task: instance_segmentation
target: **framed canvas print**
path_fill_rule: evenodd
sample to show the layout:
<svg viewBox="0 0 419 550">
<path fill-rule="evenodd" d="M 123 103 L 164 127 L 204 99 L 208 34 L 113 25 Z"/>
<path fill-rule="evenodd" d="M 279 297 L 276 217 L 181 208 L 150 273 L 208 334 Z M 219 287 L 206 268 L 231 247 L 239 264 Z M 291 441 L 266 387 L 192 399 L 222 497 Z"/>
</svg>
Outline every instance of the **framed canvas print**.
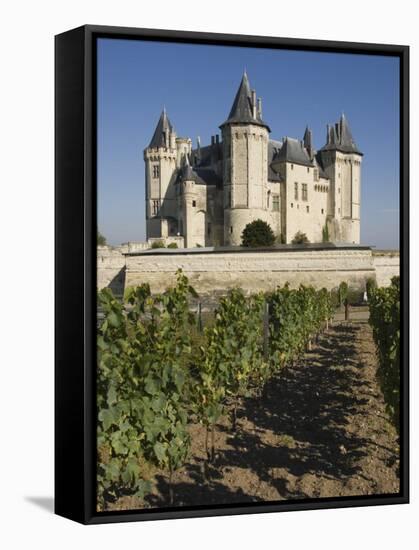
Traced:
<svg viewBox="0 0 419 550">
<path fill-rule="evenodd" d="M 56 467 L 56 513 L 86 524 L 138 520 L 403 503 L 408 503 L 408 47 L 126 28 L 86 26 L 56 36 Z"/>
</svg>

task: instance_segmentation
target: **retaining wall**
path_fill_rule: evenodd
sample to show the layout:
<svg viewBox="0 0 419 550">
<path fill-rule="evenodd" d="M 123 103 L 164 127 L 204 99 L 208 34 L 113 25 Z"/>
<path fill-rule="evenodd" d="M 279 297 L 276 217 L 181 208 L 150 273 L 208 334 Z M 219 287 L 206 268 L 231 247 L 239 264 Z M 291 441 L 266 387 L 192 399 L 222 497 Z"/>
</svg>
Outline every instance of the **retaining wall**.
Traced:
<svg viewBox="0 0 419 550">
<path fill-rule="evenodd" d="M 119 249 L 103 250 L 110 247 L 99 247 L 98 252 L 98 288 L 110 285 L 126 287 L 148 282 L 154 292 L 162 291 L 175 281 L 175 271 L 180 268 L 184 271 L 197 291 L 202 293 L 221 292 L 233 287 L 240 287 L 249 292 L 272 289 L 287 282 L 294 287 L 303 284 L 331 289 L 337 287 L 341 281 L 346 281 L 353 289 L 364 290 L 367 278 L 375 278 L 379 286 L 388 285 L 392 276 L 399 274 L 399 252 L 375 251 L 365 247 L 343 247 L 327 249 L 278 249 L 258 251 L 216 251 L 203 249 L 170 251 L 161 249 L 139 253 L 124 253 Z"/>
</svg>

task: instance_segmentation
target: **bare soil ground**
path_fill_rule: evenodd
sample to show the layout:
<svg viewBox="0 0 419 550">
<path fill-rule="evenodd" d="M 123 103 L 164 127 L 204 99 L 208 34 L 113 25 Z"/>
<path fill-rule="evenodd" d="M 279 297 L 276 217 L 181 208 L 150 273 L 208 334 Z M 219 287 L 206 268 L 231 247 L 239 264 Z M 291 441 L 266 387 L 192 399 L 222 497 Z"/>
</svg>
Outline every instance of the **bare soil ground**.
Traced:
<svg viewBox="0 0 419 550">
<path fill-rule="evenodd" d="M 331 497 L 394 493 L 399 493 L 399 451 L 397 434 L 387 417 L 381 392 L 376 379 L 377 364 L 370 326 L 364 322 L 352 322 L 331 327 L 297 365 L 286 369 L 270 382 L 263 400 L 244 399 L 238 411 L 237 431 L 232 432 L 228 414 L 218 423 L 216 433 L 216 460 L 208 466 L 204 450 L 205 429 L 198 424 L 191 427 L 192 445 L 189 462 L 173 475 L 174 506 L 207 505 L 308 498 Z M 107 508 L 114 510 L 170 506 L 168 477 L 160 472 L 153 493 L 142 502 L 132 497 L 123 497 Z"/>
</svg>

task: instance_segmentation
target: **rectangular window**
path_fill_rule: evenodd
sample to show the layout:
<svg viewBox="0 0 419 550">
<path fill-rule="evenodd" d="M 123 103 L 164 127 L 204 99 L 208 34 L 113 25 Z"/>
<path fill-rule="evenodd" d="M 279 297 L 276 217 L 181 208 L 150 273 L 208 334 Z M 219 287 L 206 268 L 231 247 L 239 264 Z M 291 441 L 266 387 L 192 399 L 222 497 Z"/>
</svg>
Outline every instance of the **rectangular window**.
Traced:
<svg viewBox="0 0 419 550">
<path fill-rule="evenodd" d="M 195 207 L 196 207 L 196 202 L 194 199 L 192 202 L 192 206 Z"/>
<path fill-rule="evenodd" d="M 294 185 L 294 196 L 295 200 L 298 200 L 298 182 L 295 182 Z"/>
<path fill-rule="evenodd" d="M 307 204 L 306 209 L 307 213 L 309 213 L 309 207 Z"/>
<path fill-rule="evenodd" d="M 307 202 L 308 198 L 307 184 L 302 184 L 302 200 Z"/>
<path fill-rule="evenodd" d="M 154 178 L 158 178 L 159 176 L 159 166 L 157 165 L 153 165 L 153 176 Z"/>
<path fill-rule="evenodd" d="M 321 209 L 321 214 L 324 214 L 324 209 Z"/>
<path fill-rule="evenodd" d="M 319 179 L 319 173 L 318 169 L 314 169 L 314 181 L 318 181 Z"/>
<path fill-rule="evenodd" d="M 160 204 L 160 200 L 153 200 L 152 207 L 152 215 L 157 215 L 159 210 Z"/>
<path fill-rule="evenodd" d="M 272 210 L 278 212 L 279 210 L 279 195 L 273 195 L 272 198 Z"/>
</svg>

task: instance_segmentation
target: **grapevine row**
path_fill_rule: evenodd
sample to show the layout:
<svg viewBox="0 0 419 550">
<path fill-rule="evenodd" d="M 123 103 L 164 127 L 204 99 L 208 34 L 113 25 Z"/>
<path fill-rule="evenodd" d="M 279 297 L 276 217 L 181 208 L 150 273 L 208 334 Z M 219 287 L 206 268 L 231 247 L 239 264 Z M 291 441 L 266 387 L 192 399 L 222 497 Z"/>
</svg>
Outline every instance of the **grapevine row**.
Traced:
<svg viewBox="0 0 419 550">
<path fill-rule="evenodd" d="M 400 277 L 393 277 L 391 286 L 376 288 L 372 285 L 368 288 L 368 297 L 370 313 L 370 319 L 379 362 L 378 377 L 388 412 L 395 426 L 399 430 L 400 384 Z"/>
<path fill-rule="evenodd" d="M 161 294 L 152 295 L 148 284 L 126 290 L 123 304 L 107 288 L 99 292 L 99 303 L 104 313 L 104 319 L 98 330 L 97 344 L 98 354 L 98 484 L 99 506 L 105 510 L 107 502 L 124 493 L 143 498 L 152 488 L 153 473 L 160 469 L 167 470 L 170 488 L 172 473 L 184 464 L 190 447 L 189 425 L 198 422 L 207 427 L 206 450 L 209 462 L 214 459 L 214 432 L 217 421 L 226 411 L 227 403 L 232 411 L 232 429 L 236 430 L 236 411 L 239 400 L 246 396 L 261 396 L 267 381 L 284 367 L 297 359 L 321 330 L 326 327 L 332 315 L 331 295 L 326 289 L 318 291 L 311 287 L 300 286 L 297 290 L 286 286 L 269 293 L 246 296 L 241 289 L 233 289 L 219 301 L 213 320 L 201 333 L 189 305 L 190 297 L 197 297 L 186 276 L 178 270 L 176 286 Z"/>
</svg>

